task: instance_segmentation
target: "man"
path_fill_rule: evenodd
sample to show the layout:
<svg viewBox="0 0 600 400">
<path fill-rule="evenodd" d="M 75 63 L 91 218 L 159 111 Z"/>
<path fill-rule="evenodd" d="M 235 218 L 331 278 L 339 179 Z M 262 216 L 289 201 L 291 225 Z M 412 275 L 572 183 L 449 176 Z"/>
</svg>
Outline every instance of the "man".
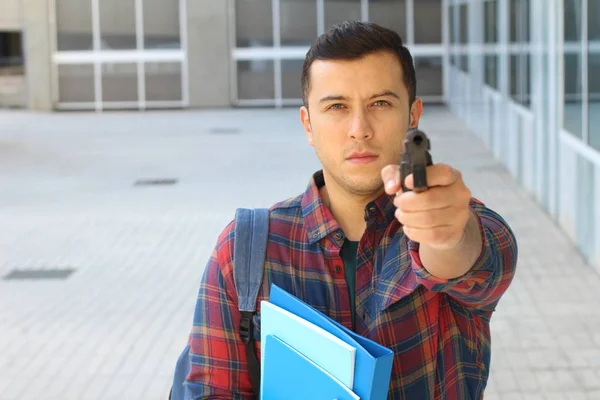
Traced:
<svg viewBox="0 0 600 400">
<path fill-rule="evenodd" d="M 322 164 L 322 171 L 316 172 L 303 194 L 272 206 L 264 279 L 258 302 L 268 298 L 270 283 L 275 283 L 356 332 L 392 349 L 395 354 L 389 390 L 390 399 L 481 399 L 488 378 L 490 358 L 489 318 L 513 278 L 518 251 L 513 233 L 501 217 L 472 197 L 458 170 L 440 163 L 427 168 L 429 190 L 424 192 L 402 191 L 398 166 L 407 129 L 418 126 L 423 104 L 416 96 L 415 73 L 411 56 L 396 33 L 371 23 L 344 22 L 318 38 L 306 55 L 302 76 L 304 105 L 299 112 L 308 140 Z M 254 399 L 243 342 L 238 334 L 240 320 L 232 270 L 234 220 L 223 231 L 205 271 L 199 292 L 194 327 L 190 340 L 190 352 L 198 362 L 191 366 L 187 387 L 194 399 Z M 412 188 L 412 176 L 407 176 L 406 186 Z"/>
</svg>

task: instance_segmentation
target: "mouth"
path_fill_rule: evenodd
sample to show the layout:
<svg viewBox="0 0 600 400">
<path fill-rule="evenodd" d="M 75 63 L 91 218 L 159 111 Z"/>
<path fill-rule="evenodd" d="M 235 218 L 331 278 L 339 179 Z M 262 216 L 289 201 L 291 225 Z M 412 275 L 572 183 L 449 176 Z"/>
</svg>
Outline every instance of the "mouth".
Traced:
<svg viewBox="0 0 600 400">
<path fill-rule="evenodd" d="M 356 152 L 357 153 L 352 153 L 347 159 L 349 162 L 359 164 L 365 164 L 370 163 L 376 160 L 378 157 L 376 154 L 365 152 L 360 153 Z"/>
</svg>

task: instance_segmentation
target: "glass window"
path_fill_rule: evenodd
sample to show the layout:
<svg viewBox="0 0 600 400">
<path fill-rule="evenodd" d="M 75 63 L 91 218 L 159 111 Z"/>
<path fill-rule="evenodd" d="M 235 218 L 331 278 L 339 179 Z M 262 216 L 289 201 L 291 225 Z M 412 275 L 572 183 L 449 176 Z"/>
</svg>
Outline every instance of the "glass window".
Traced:
<svg viewBox="0 0 600 400">
<path fill-rule="evenodd" d="M 238 100 L 261 99 L 275 99 L 274 86 L 274 62 L 271 60 L 253 60 L 251 61 L 238 61 L 237 67 L 238 85 Z"/>
<path fill-rule="evenodd" d="M 511 0 L 510 5 L 510 38 L 511 42 L 529 42 L 530 38 L 529 19 L 529 11 L 530 9 L 529 0 Z"/>
<path fill-rule="evenodd" d="M 69 0 L 56 0 L 56 18 L 57 40 L 57 51 L 85 51 L 93 50 L 92 18 L 91 5 L 91 1 Z"/>
<path fill-rule="evenodd" d="M 526 106 L 530 104 L 531 87 L 530 80 L 530 55 L 526 53 L 521 53 L 517 54 L 512 54 L 509 59 L 510 71 L 511 97 L 517 102 Z"/>
<path fill-rule="evenodd" d="M 332 26 L 347 20 L 361 20 L 361 0 L 325 0 L 325 31 L 329 30 Z"/>
<path fill-rule="evenodd" d="M 596 0 L 588 0 L 588 40 L 600 40 L 600 1 Z"/>
<path fill-rule="evenodd" d="M 510 86 L 510 92 L 512 99 L 523 105 L 530 106 L 531 87 L 530 76 L 530 61 L 531 57 L 527 48 L 518 48 L 518 50 L 510 55 L 509 60 Z M 526 43 L 530 41 L 529 32 L 529 0 L 510 0 L 510 40 L 514 43 Z"/>
<path fill-rule="evenodd" d="M 100 16 L 101 48 L 104 50 L 129 50 L 137 48 L 136 35 L 135 0 L 103 0 L 99 2 Z"/>
<path fill-rule="evenodd" d="M 406 40 L 406 0 L 369 0 L 369 21 L 373 22 L 393 30 L 399 34 L 405 42 Z"/>
<path fill-rule="evenodd" d="M 582 13 L 581 9 L 582 5 L 582 0 L 564 0 L 564 41 L 581 41 L 581 23 Z"/>
<path fill-rule="evenodd" d="M 457 6 L 451 5 L 449 8 L 449 24 L 450 40 L 452 47 L 450 58 L 450 65 L 457 65 L 457 53 L 454 47 L 459 41 L 458 37 L 456 20 Z"/>
<path fill-rule="evenodd" d="M 94 70 L 93 65 L 58 65 L 58 81 L 59 101 L 64 103 L 73 102 L 94 102 L 94 96 L 95 92 L 94 87 Z"/>
<path fill-rule="evenodd" d="M 486 1 L 484 5 L 484 35 L 485 43 L 497 43 L 498 39 L 498 23 L 497 25 L 498 12 L 497 8 L 498 6 L 496 0 Z"/>
<path fill-rule="evenodd" d="M 288 46 L 309 46 L 317 36 L 317 17 L 316 0 L 280 0 L 280 17 L 281 45 Z"/>
<path fill-rule="evenodd" d="M 459 7 L 459 41 L 462 46 L 468 43 L 468 27 L 469 23 L 468 14 L 468 4 L 460 4 Z M 466 52 L 461 50 L 461 56 L 459 57 L 461 70 L 468 72 L 469 70 L 469 58 Z"/>
<path fill-rule="evenodd" d="M 145 63 L 145 90 L 146 100 L 151 101 L 182 101 L 182 86 L 181 63 L 177 62 L 162 62 L 160 63 Z"/>
<path fill-rule="evenodd" d="M 459 7 L 459 42 L 462 44 L 468 44 L 468 29 L 469 23 L 468 8 L 468 4 L 460 4 Z"/>
<path fill-rule="evenodd" d="M 303 60 L 283 60 L 281 64 L 282 74 L 282 95 L 283 99 L 302 99 L 301 79 L 301 75 L 303 63 Z"/>
<path fill-rule="evenodd" d="M 236 47 L 252 47 L 273 46 L 274 41 L 273 36 L 273 13 L 271 0 L 235 0 L 236 30 Z"/>
<path fill-rule="evenodd" d="M 498 55 L 485 55 L 484 58 L 485 82 L 487 85 L 495 89 L 498 89 L 498 74 L 497 70 L 498 64 Z"/>
<path fill-rule="evenodd" d="M 443 62 L 441 57 L 419 57 L 414 60 L 417 84 L 417 96 L 421 97 L 426 96 L 443 96 L 443 75 L 442 71 L 443 67 Z"/>
<path fill-rule="evenodd" d="M 171 0 L 151 1 L 145 0 L 143 4 L 144 34 L 144 49 L 169 49 L 181 47 L 180 38 L 179 7 L 179 0 Z"/>
<path fill-rule="evenodd" d="M 583 104 L 582 99 L 583 89 L 582 85 L 583 57 L 581 50 L 582 27 L 581 23 L 582 13 L 582 0 L 565 0 L 564 9 L 564 24 L 565 28 L 564 59 L 564 124 L 563 128 L 578 137 L 582 137 L 583 117 Z"/>
<path fill-rule="evenodd" d="M 138 100 L 138 93 L 137 64 L 111 64 L 107 63 L 102 65 L 102 98 L 103 102 L 129 102 Z"/>
<path fill-rule="evenodd" d="M 0 31 L 0 75 L 24 75 L 24 62 L 22 40 L 22 34 L 19 32 L 4 32 Z"/>
<path fill-rule="evenodd" d="M 437 44 L 442 43 L 442 4 L 441 0 L 420 0 L 414 2 L 414 31 L 415 43 L 421 43 L 426 44 L 433 43 Z"/>
</svg>

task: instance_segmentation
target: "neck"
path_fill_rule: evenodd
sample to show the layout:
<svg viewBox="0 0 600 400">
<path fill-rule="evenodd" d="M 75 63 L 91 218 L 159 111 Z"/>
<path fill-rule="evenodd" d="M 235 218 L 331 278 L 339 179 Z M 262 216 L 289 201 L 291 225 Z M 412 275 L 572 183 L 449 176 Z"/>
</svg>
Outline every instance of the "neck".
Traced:
<svg viewBox="0 0 600 400">
<path fill-rule="evenodd" d="M 348 240 L 353 241 L 359 241 L 363 234 L 366 228 L 366 223 L 364 217 L 364 211 L 367 204 L 375 199 L 383 192 L 368 196 L 361 196 L 349 193 L 338 186 L 330 180 L 320 190 L 321 196 L 325 204 L 329 209 L 337 222 L 340 226 Z"/>
</svg>

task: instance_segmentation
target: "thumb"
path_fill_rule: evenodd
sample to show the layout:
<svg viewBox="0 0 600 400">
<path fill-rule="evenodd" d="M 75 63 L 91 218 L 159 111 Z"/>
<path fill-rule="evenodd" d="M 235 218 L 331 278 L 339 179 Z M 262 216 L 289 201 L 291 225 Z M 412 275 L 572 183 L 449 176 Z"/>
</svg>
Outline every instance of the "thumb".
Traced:
<svg viewBox="0 0 600 400">
<path fill-rule="evenodd" d="M 400 173 L 399 165 L 390 164 L 384 167 L 381 172 L 381 175 L 386 193 L 390 195 L 396 193 L 401 190 Z"/>
</svg>

